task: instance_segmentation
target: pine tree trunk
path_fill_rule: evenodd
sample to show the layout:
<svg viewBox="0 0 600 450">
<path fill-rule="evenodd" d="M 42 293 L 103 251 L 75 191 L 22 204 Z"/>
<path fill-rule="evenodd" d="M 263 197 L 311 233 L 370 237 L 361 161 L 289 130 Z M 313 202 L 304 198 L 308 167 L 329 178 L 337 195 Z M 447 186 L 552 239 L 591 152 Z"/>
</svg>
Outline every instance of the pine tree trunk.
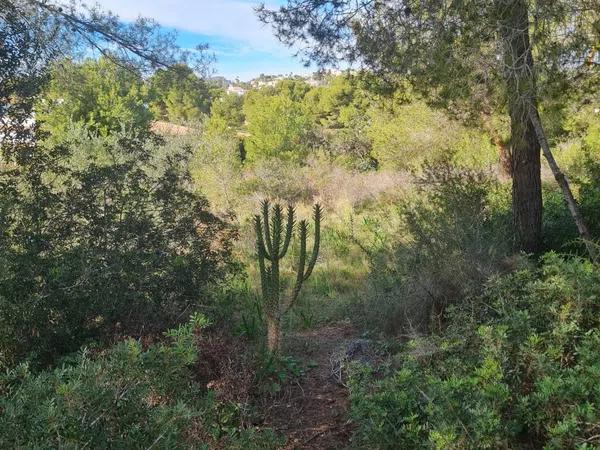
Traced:
<svg viewBox="0 0 600 450">
<path fill-rule="evenodd" d="M 515 226 L 522 251 L 535 252 L 539 250 L 541 238 L 542 220 L 541 166 L 540 148 L 534 127 L 529 116 L 529 105 L 535 104 L 536 93 L 534 65 L 530 42 L 528 8 L 526 0 L 497 0 L 501 20 L 500 31 L 504 54 L 504 68 L 508 100 L 508 105 L 511 122 L 511 165 L 513 181 L 512 196 Z"/>
<path fill-rule="evenodd" d="M 540 247 L 542 223 L 542 214 L 541 167 L 540 148 L 533 127 L 529 120 L 522 128 L 521 118 L 515 119 L 511 117 L 512 129 L 511 161 L 512 173 L 512 193 L 513 215 L 521 249 L 526 252 L 537 252 Z M 521 108 L 518 113 L 520 117 Z"/>
<path fill-rule="evenodd" d="M 267 325 L 267 347 L 270 352 L 276 354 L 280 353 L 281 349 L 281 325 L 280 321 L 276 319 L 271 317 L 266 317 Z"/>
</svg>

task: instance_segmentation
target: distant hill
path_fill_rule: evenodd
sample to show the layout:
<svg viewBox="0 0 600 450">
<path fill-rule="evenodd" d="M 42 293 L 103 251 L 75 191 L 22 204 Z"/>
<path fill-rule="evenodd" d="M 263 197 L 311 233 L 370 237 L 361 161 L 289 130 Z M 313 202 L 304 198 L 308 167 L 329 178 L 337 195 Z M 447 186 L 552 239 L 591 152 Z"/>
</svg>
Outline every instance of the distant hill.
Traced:
<svg viewBox="0 0 600 450">
<path fill-rule="evenodd" d="M 222 76 L 215 76 L 208 79 L 209 83 L 217 87 L 224 89 L 229 89 L 231 93 L 240 94 L 235 88 L 240 88 L 246 90 L 253 88 L 257 88 L 269 86 L 273 86 L 279 81 L 287 79 L 303 80 L 312 86 L 318 86 L 324 84 L 326 79 L 331 76 L 339 75 L 343 72 L 339 70 L 329 70 L 324 72 L 315 72 L 311 75 L 281 74 L 261 74 L 257 77 L 249 81 L 245 82 L 238 80 L 230 80 Z"/>
</svg>

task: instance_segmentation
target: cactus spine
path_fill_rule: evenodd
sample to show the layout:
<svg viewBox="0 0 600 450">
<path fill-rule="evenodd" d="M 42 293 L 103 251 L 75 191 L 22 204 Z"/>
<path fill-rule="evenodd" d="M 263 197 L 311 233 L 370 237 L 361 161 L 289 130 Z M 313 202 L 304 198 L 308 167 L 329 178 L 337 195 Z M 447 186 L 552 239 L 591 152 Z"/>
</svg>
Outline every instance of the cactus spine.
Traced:
<svg viewBox="0 0 600 450">
<path fill-rule="evenodd" d="M 300 244 L 299 257 L 295 282 L 289 295 L 282 298 L 280 278 L 280 262 L 286 255 L 293 236 L 295 224 L 295 210 L 290 204 L 287 208 L 287 213 L 285 219 L 283 209 L 280 205 L 276 204 L 271 208 L 268 201 L 264 200 L 261 204 L 261 213 L 255 216 L 254 221 L 256 236 L 256 243 L 260 274 L 262 294 L 267 324 L 267 345 L 271 352 L 278 353 L 281 348 L 281 320 L 296 302 L 303 283 L 310 277 L 317 260 L 320 243 L 320 226 L 322 211 L 320 205 L 316 204 L 313 209 L 314 231 L 314 240 L 311 256 L 307 259 L 307 244 L 308 224 L 304 219 L 298 223 Z"/>
</svg>

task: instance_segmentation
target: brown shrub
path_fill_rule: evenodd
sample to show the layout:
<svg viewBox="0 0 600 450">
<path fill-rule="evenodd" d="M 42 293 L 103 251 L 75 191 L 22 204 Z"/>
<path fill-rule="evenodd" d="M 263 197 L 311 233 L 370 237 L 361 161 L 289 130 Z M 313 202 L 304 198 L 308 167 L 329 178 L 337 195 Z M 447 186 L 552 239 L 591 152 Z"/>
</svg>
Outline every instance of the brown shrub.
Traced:
<svg viewBox="0 0 600 450">
<path fill-rule="evenodd" d="M 198 361 L 196 365 L 196 372 L 199 382 L 208 389 L 214 391 L 217 400 L 221 402 L 230 402 L 238 404 L 247 404 L 250 400 L 255 374 L 255 370 L 248 344 L 245 340 L 232 336 L 225 331 L 217 330 L 205 330 L 198 338 Z"/>
</svg>

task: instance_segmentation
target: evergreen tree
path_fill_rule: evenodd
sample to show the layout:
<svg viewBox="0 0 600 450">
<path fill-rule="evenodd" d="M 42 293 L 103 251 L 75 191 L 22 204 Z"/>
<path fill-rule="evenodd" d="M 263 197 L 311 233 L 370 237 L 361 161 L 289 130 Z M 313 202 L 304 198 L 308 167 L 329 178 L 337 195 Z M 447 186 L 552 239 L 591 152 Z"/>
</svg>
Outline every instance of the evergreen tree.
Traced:
<svg viewBox="0 0 600 450">
<path fill-rule="evenodd" d="M 175 65 L 166 69 L 159 69 L 154 73 L 149 82 L 152 100 L 150 106 L 155 118 L 172 122 L 182 122 L 197 121 L 210 111 L 211 95 L 208 86 L 205 81 L 196 75 L 192 69 L 185 65 Z"/>
<path fill-rule="evenodd" d="M 542 213 L 540 145 L 533 125 L 539 102 L 551 93 L 567 89 L 570 81 L 589 71 L 598 39 L 598 2 L 594 0 L 566 0 L 531 2 L 524 0 L 427 0 L 423 1 L 405 0 L 394 2 L 363 0 L 289 0 L 277 10 L 269 10 L 263 5 L 258 11 L 261 19 L 272 24 L 279 39 L 289 45 L 303 44 L 305 57 L 322 65 L 336 64 L 341 60 L 358 63 L 370 69 L 381 79 L 392 84 L 402 83 L 407 79 L 432 101 L 453 104 L 468 103 L 474 111 L 506 111 L 511 123 L 510 155 L 513 184 L 513 208 L 515 223 L 522 248 L 527 251 L 537 251 L 540 242 Z"/>
<path fill-rule="evenodd" d="M 88 60 L 79 65 L 67 60 L 56 64 L 51 74 L 51 79 L 36 109 L 36 119 L 55 141 L 59 141 L 72 123 L 81 124 L 91 131 L 106 136 L 125 127 L 138 129 L 147 127 L 152 116 L 147 106 L 147 94 L 140 74 L 133 68 L 119 66 L 105 57 L 98 60 Z"/>
</svg>

